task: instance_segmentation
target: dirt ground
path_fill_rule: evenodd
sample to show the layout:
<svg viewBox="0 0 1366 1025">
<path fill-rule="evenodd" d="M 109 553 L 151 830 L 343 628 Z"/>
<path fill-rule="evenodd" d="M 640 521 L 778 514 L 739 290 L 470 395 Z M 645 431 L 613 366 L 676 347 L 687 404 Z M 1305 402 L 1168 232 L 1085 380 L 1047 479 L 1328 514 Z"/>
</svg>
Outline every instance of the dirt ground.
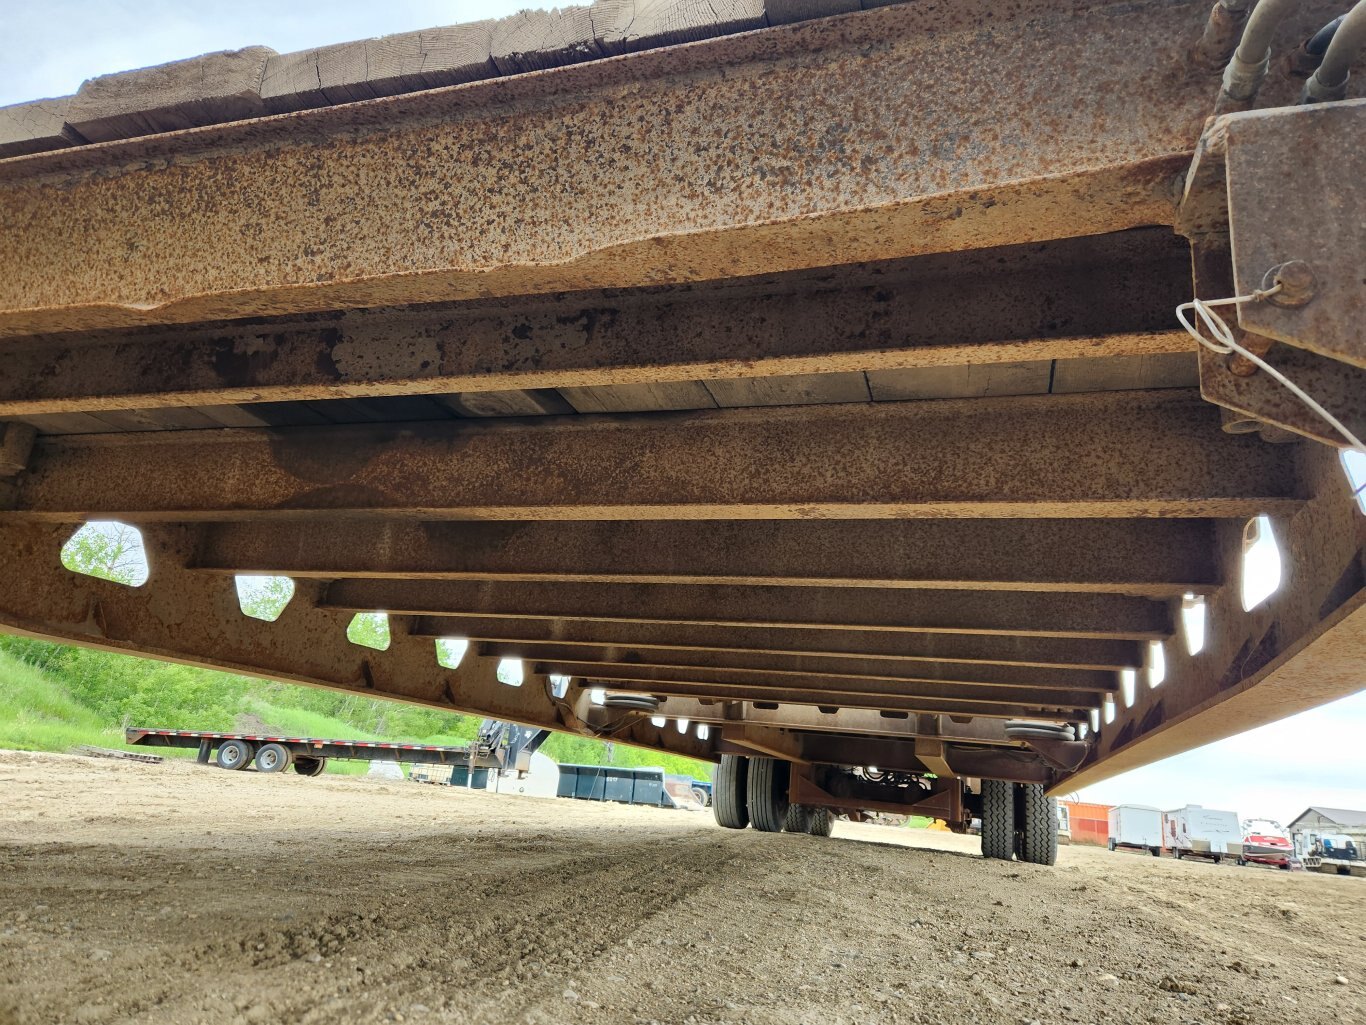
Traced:
<svg viewBox="0 0 1366 1025">
<path fill-rule="evenodd" d="M 0 1023 L 495 1023 L 913 1023 L 1191 1022 L 1210 1023 L 1366 1023 L 1366 881 L 1065 848 L 1055 869 L 980 860 L 973 838 L 840 822 L 833 839 L 722 830 L 703 814 L 485 794 L 402 782 L 233 773 L 180 761 L 154 765 L 0 752 Z"/>
</svg>

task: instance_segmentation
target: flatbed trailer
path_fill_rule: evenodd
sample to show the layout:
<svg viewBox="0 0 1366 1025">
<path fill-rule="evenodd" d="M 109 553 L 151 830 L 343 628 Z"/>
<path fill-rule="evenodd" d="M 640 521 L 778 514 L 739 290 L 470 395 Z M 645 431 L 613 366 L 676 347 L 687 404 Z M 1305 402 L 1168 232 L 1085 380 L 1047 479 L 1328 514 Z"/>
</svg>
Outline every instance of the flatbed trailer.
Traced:
<svg viewBox="0 0 1366 1025">
<path fill-rule="evenodd" d="M 129 745 L 198 749 L 198 762 L 206 764 L 213 760 L 221 769 L 241 770 L 253 765 L 261 772 L 280 772 L 292 767 L 301 775 L 316 776 L 322 773 L 329 759 L 383 760 L 421 764 L 471 764 L 482 768 L 501 767 L 503 763 L 497 748 L 484 744 L 456 747 L 265 735 L 130 727 L 125 730 L 125 740 Z"/>
</svg>

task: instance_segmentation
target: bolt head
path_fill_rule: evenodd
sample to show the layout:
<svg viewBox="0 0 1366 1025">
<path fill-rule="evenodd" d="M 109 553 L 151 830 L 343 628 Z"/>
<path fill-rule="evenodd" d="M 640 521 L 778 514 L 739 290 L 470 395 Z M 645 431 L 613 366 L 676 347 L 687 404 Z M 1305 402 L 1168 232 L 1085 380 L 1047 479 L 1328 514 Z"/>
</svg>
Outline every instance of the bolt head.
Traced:
<svg viewBox="0 0 1366 1025">
<path fill-rule="evenodd" d="M 1297 307 L 1305 305 L 1313 298 L 1317 283 L 1312 269 L 1308 263 L 1300 260 L 1291 260 L 1271 268 L 1263 278 L 1262 289 L 1266 291 L 1280 284 L 1280 290 L 1266 300 L 1274 305 L 1284 307 Z"/>
</svg>

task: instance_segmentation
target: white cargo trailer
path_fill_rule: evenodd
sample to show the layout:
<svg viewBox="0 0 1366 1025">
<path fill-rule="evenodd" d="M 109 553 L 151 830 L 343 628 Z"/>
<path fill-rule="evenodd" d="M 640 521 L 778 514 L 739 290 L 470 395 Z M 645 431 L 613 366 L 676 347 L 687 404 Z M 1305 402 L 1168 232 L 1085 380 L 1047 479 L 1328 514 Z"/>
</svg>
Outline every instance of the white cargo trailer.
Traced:
<svg viewBox="0 0 1366 1025">
<path fill-rule="evenodd" d="M 1111 851 L 1121 848 L 1147 850 L 1155 857 L 1159 855 L 1163 841 L 1163 815 L 1159 808 L 1127 804 L 1114 807 L 1109 810 L 1108 846 Z"/>
<path fill-rule="evenodd" d="M 1164 813 L 1164 837 L 1166 845 L 1177 859 L 1190 855 L 1211 858 L 1217 865 L 1225 856 L 1238 857 L 1242 850 L 1242 832 L 1239 818 L 1236 812 L 1204 808 L 1198 804 Z"/>
</svg>

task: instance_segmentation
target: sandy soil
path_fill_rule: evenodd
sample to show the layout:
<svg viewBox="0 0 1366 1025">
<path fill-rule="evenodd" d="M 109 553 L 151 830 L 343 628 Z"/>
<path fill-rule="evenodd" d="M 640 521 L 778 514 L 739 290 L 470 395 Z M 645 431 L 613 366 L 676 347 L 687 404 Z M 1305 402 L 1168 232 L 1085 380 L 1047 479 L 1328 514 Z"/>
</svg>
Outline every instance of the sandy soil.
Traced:
<svg viewBox="0 0 1366 1025">
<path fill-rule="evenodd" d="M 177 761 L 154 766 L 63 756 L 0 754 L 0 1023 L 470 1022 L 703 1023 L 1205 1023 L 1366 1023 L 1366 880 L 1166 860 L 1066 847 L 1056 869 L 981 861 L 972 838 L 840 822 L 832 839 L 721 830 L 702 814 L 490 795 L 408 783 L 234 773 Z"/>
</svg>

